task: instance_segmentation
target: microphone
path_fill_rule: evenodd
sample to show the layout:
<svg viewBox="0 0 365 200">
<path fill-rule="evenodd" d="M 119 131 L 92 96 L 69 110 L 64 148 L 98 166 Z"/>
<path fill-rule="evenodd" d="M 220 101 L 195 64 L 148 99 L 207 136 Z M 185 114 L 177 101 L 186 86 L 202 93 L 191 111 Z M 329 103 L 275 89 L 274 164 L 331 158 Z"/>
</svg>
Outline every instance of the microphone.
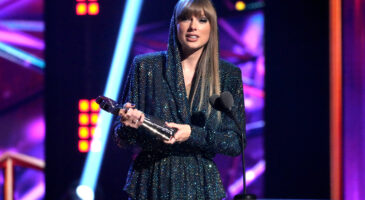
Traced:
<svg viewBox="0 0 365 200">
<path fill-rule="evenodd" d="M 209 96 L 209 101 L 213 108 L 220 111 L 225 112 L 231 112 L 232 107 L 234 103 L 233 97 L 231 93 L 227 91 L 223 91 L 220 96 L 216 94 L 215 94 L 210 97 Z"/>
<path fill-rule="evenodd" d="M 235 114 L 232 110 L 232 107 L 234 103 L 234 101 L 233 97 L 231 93 L 227 91 L 225 91 L 220 94 L 222 95 L 213 94 L 213 95 L 209 97 L 209 102 L 212 107 L 217 110 L 223 112 L 229 116 L 235 123 L 238 128 L 242 134 L 242 135 L 238 134 L 238 135 L 241 139 L 242 144 L 241 148 L 242 152 L 242 160 L 243 180 L 243 194 L 239 194 L 234 197 L 234 200 L 252 200 L 256 199 L 256 195 L 250 194 L 246 194 L 246 186 L 245 167 L 244 146 L 244 133 L 240 126 L 240 125 L 237 118 L 236 118 Z"/>
<path fill-rule="evenodd" d="M 215 109 L 219 111 L 223 112 L 233 119 L 236 125 L 241 132 L 242 132 L 242 130 L 237 119 L 232 111 L 232 107 L 234 103 L 234 101 L 233 97 L 231 93 L 227 91 L 225 91 L 221 93 L 221 95 L 214 94 L 211 96 L 209 98 L 210 105 Z M 242 139 L 243 141 L 243 136 L 239 135 Z"/>
</svg>

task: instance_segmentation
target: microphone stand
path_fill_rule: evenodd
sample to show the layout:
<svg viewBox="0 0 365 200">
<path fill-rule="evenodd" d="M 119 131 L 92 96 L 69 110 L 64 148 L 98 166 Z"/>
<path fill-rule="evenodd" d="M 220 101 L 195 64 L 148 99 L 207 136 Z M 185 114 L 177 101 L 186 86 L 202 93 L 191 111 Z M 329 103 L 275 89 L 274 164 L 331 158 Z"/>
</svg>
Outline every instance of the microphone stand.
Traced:
<svg viewBox="0 0 365 200">
<path fill-rule="evenodd" d="M 246 182 L 245 165 L 245 161 L 244 148 L 245 150 L 244 143 L 244 132 L 241 128 L 237 119 L 233 114 L 231 110 L 229 109 L 230 110 L 225 110 L 225 112 L 235 123 L 241 133 L 240 138 L 241 136 L 241 143 L 242 157 L 242 161 L 243 179 L 243 193 L 241 194 L 235 195 L 234 200 L 255 200 L 257 199 L 256 195 L 252 194 L 247 194 L 246 191 Z"/>
<path fill-rule="evenodd" d="M 241 194 L 235 195 L 234 200 L 256 200 L 256 195 L 252 194 L 246 194 L 246 182 L 245 165 L 244 144 L 244 136 L 245 130 L 242 130 L 241 128 L 238 120 L 234 114 L 231 109 L 234 102 L 234 101 L 233 97 L 231 93 L 227 91 L 223 92 L 222 92 L 220 96 L 215 94 L 210 97 L 209 98 L 209 102 L 213 108 L 222 112 L 223 112 L 234 121 L 236 126 L 239 130 L 241 132 L 241 136 L 238 132 L 237 136 L 241 138 L 242 164 L 243 178 L 243 194 Z"/>
</svg>

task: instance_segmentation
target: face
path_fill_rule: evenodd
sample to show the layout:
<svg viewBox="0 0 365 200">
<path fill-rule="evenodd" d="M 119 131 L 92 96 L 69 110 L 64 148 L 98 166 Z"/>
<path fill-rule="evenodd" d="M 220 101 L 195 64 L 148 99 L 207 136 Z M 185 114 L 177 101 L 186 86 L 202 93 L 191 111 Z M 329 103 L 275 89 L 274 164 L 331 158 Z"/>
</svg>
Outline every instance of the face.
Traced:
<svg viewBox="0 0 365 200">
<path fill-rule="evenodd" d="M 199 50 L 202 50 L 205 44 L 208 42 L 210 34 L 210 29 L 211 29 L 209 20 L 208 19 L 204 14 L 203 10 L 201 16 L 192 16 L 189 18 L 179 20 L 177 26 L 177 31 L 178 39 L 181 45 L 183 53 Z"/>
</svg>

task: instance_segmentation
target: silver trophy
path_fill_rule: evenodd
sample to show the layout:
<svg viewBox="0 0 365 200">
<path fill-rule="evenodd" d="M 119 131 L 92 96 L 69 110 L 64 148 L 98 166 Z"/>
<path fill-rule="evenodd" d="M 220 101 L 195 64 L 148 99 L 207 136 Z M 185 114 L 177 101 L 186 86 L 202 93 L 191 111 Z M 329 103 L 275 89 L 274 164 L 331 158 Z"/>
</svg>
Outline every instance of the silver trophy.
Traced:
<svg viewBox="0 0 365 200">
<path fill-rule="evenodd" d="M 164 140 L 169 140 L 175 134 L 177 130 L 173 128 L 167 127 L 163 121 L 159 119 L 149 115 L 145 114 L 145 117 L 143 122 L 141 126 L 147 130 L 150 133 Z M 100 96 L 96 98 L 96 102 L 99 104 L 100 108 L 104 110 L 117 116 L 119 115 L 119 111 L 123 108 L 115 101 L 107 97 L 103 96 Z"/>
</svg>

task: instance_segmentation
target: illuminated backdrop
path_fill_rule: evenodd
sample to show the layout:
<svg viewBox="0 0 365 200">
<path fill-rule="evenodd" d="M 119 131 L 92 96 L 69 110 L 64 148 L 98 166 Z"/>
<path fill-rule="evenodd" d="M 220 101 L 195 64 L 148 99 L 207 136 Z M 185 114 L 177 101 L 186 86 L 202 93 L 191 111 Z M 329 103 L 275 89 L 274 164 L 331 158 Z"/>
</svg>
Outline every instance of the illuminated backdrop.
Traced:
<svg viewBox="0 0 365 200">
<path fill-rule="evenodd" d="M 43 18 L 43 0 L 16 0 L 14 1 L 0 1 L 0 131 L 0 155 L 6 151 L 10 151 L 17 152 L 35 157 L 44 160 L 44 147 L 45 125 L 43 109 L 44 75 L 43 71 L 45 67 L 43 52 L 45 47 L 43 36 L 44 27 Z M 18 167 L 15 170 L 15 198 L 24 199 L 42 199 L 44 192 L 44 177 L 43 173 L 32 170 L 28 170 Z M 0 185 L 3 185 L 3 177 L 1 173 L 0 180 Z M 1 188 L 0 196 L 3 196 Z"/>
</svg>

